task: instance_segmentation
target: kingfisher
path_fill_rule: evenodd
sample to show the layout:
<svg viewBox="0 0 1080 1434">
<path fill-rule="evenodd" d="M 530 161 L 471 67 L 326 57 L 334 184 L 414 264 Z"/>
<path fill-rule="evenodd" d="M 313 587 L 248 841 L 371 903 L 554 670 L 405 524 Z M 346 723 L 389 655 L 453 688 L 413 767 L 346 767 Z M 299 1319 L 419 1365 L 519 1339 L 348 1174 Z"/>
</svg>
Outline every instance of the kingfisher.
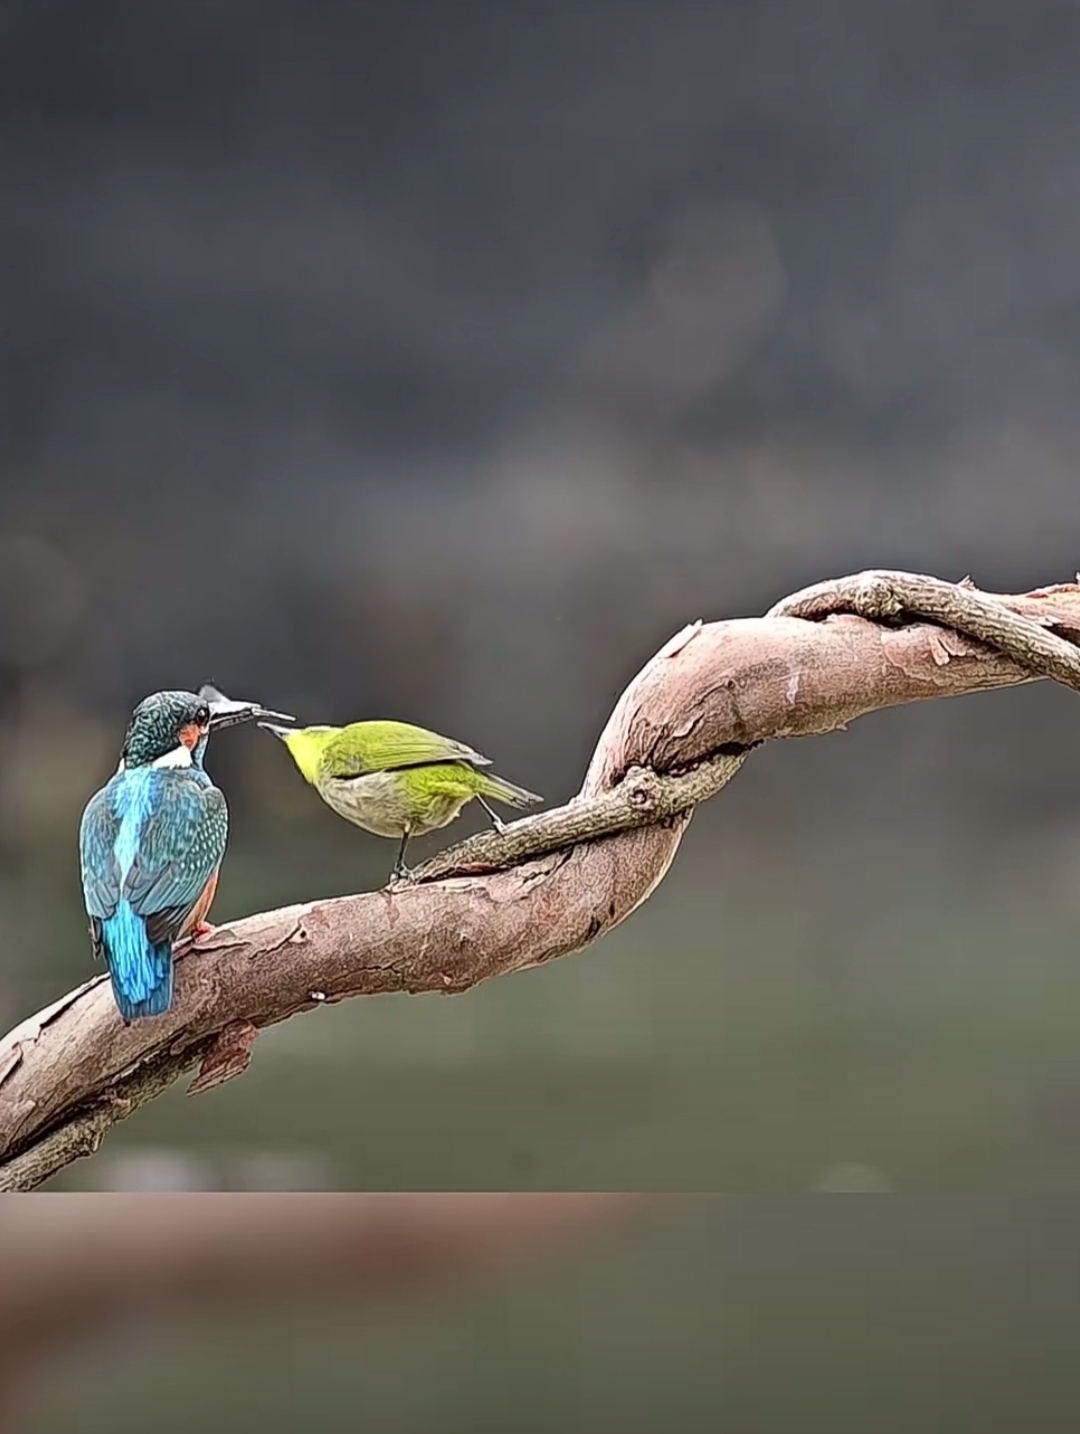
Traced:
<svg viewBox="0 0 1080 1434">
<path fill-rule="evenodd" d="M 232 701 L 208 684 L 197 693 L 180 690 L 158 692 L 142 700 L 132 713 L 115 775 L 87 803 L 80 826 L 81 877 L 94 954 L 107 962 L 114 999 L 125 1024 L 169 1011 L 173 997 L 173 945 L 184 938 L 195 939 L 213 929 L 205 922 L 215 894 L 228 834 L 226 799 L 203 768 L 210 731 L 265 718 L 294 720 L 256 704 Z"/>
</svg>

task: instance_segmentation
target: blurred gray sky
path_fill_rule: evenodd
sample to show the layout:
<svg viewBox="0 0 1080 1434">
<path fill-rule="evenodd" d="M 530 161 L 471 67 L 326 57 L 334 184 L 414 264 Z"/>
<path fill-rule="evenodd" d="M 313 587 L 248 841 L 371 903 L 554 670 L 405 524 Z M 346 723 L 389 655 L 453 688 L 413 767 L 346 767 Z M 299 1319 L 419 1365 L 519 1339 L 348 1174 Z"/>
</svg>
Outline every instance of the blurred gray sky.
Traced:
<svg viewBox="0 0 1080 1434">
<path fill-rule="evenodd" d="M 1071 572 L 1080 520 L 1074 480 L 1080 281 L 1080 14 L 1069 4 L 846 5 L 525 4 L 49 3 L 9 5 L 0 60 L 3 307 L 0 449 L 4 529 L 46 531 L 89 586 L 78 652 L 80 685 L 94 702 L 129 702 L 183 666 L 293 690 L 340 712 L 381 695 L 432 701 L 432 687 L 381 672 L 430 657 L 408 625 L 401 645 L 366 631 L 412 621 L 446 663 L 486 659 L 497 638 L 482 629 L 496 600 L 536 627 L 595 606 L 598 646 L 609 623 L 624 646 L 610 661 L 621 674 L 670 614 L 753 604 L 850 560 L 961 568 L 977 559 L 984 580 L 1017 583 Z M 621 568 L 634 611 L 605 579 Z"/>
</svg>

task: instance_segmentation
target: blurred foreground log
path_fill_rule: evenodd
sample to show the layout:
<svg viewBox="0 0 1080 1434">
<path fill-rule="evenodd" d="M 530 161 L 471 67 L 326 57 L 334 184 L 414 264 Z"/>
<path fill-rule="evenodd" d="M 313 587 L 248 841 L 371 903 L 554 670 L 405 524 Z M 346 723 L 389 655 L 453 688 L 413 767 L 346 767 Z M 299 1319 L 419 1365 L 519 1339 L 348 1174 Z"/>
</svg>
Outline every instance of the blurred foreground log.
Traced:
<svg viewBox="0 0 1080 1434">
<path fill-rule="evenodd" d="M 781 602 L 763 618 L 692 624 L 670 640 L 627 687 L 602 733 L 580 794 L 565 806 L 468 839 L 423 864 L 411 884 L 268 912 L 219 928 L 177 962 L 177 1003 L 166 1016 L 125 1028 L 116 1012 L 106 979 L 99 976 L 0 1039 L 0 1189 L 32 1189 L 75 1158 L 94 1152 L 108 1128 L 196 1065 L 193 1094 L 243 1072 L 259 1029 L 326 1002 L 388 992 L 463 992 L 479 982 L 582 949 L 617 925 L 645 901 L 665 875 L 696 805 L 726 786 L 753 748 L 767 740 L 826 733 L 878 708 L 1050 678 L 1080 690 L 1080 585 L 1064 584 L 1019 596 L 1002 596 L 913 574 L 870 572 L 818 585 Z"/>
<path fill-rule="evenodd" d="M 0 1280 L 0 1419 L 8 1419 L 50 1357 L 78 1337 L 102 1334 L 121 1321 L 177 1310 L 194 1313 L 336 1299 L 369 1302 L 481 1278 L 509 1264 L 527 1263 L 618 1221 L 642 1206 L 646 1197 L 594 1194 L 137 1196 L 120 1195 L 8 1200 L 0 1209 L 3 1276 Z"/>
</svg>

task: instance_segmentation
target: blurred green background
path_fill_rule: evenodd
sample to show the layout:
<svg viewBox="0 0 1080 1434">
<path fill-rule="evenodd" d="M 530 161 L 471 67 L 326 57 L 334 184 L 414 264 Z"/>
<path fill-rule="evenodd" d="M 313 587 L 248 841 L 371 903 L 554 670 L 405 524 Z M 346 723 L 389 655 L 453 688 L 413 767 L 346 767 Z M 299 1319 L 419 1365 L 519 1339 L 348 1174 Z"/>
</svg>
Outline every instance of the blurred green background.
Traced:
<svg viewBox="0 0 1080 1434">
<path fill-rule="evenodd" d="M 151 690 L 206 681 L 316 722 L 390 715 L 432 726 L 484 750 L 507 777 L 560 801 L 576 789 L 611 703 L 655 648 L 688 620 L 754 614 L 805 582 L 873 565 L 913 567 L 1009 591 L 1070 577 L 1080 559 L 1080 165 L 1080 10 L 1061 1 L 891 5 L 874 0 L 809 17 L 795 3 L 734 7 L 655 0 L 338 6 L 55 1 L 9 7 L 0 50 L 0 775 L 0 1024 L 8 1026 L 93 972 L 80 904 L 75 840 L 81 806 L 112 771 L 130 707 Z M 757 751 L 727 793 L 696 816 L 672 872 L 640 915 L 588 953 L 458 996 L 370 999 L 303 1016 L 261 1037 L 247 1075 L 195 1102 L 176 1091 L 142 1111 L 55 1185 L 86 1188 L 652 1187 L 736 1191 L 1074 1189 L 1080 1181 L 1080 978 L 1075 939 L 1080 863 L 1080 731 L 1074 694 L 1041 686 L 879 715 L 839 735 Z M 392 852 L 322 808 L 271 737 L 242 730 L 214 742 L 209 761 L 233 814 L 216 918 L 381 884 Z"/>
<path fill-rule="evenodd" d="M 29 1434 L 75 1429 L 135 1434 L 151 1423 L 165 1434 L 196 1428 L 273 1431 L 291 1429 L 484 1434 L 488 1431 L 715 1430 L 906 1434 L 913 1429 L 983 1434 L 1028 1427 L 1069 1429 L 1077 1419 L 1074 1330 L 1080 1313 L 1075 1201 L 705 1199 L 662 1211 L 637 1229 L 620 1229 L 468 1289 L 356 1312 L 346 1306 L 268 1311 L 233 1319 L 207 1313 L 111 1332 L 49 1367 Z"/>
</svg>

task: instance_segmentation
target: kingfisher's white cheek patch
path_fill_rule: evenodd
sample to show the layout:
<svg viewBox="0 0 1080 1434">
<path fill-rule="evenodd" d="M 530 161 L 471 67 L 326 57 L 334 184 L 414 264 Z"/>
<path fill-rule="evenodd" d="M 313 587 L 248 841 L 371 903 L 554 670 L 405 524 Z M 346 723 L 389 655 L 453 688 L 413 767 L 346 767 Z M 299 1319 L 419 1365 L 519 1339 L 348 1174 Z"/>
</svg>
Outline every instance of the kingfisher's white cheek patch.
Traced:
<svg viewBox="0 0 1080 1434">
<path fill-rule="evenodd" d="M 177 747 L 155 759 L 151 765 L 157 768 L 183 768 L 192 766 L 192 756 L 191 751 L 186 745 L 178 745 Z"/>
</svg>

